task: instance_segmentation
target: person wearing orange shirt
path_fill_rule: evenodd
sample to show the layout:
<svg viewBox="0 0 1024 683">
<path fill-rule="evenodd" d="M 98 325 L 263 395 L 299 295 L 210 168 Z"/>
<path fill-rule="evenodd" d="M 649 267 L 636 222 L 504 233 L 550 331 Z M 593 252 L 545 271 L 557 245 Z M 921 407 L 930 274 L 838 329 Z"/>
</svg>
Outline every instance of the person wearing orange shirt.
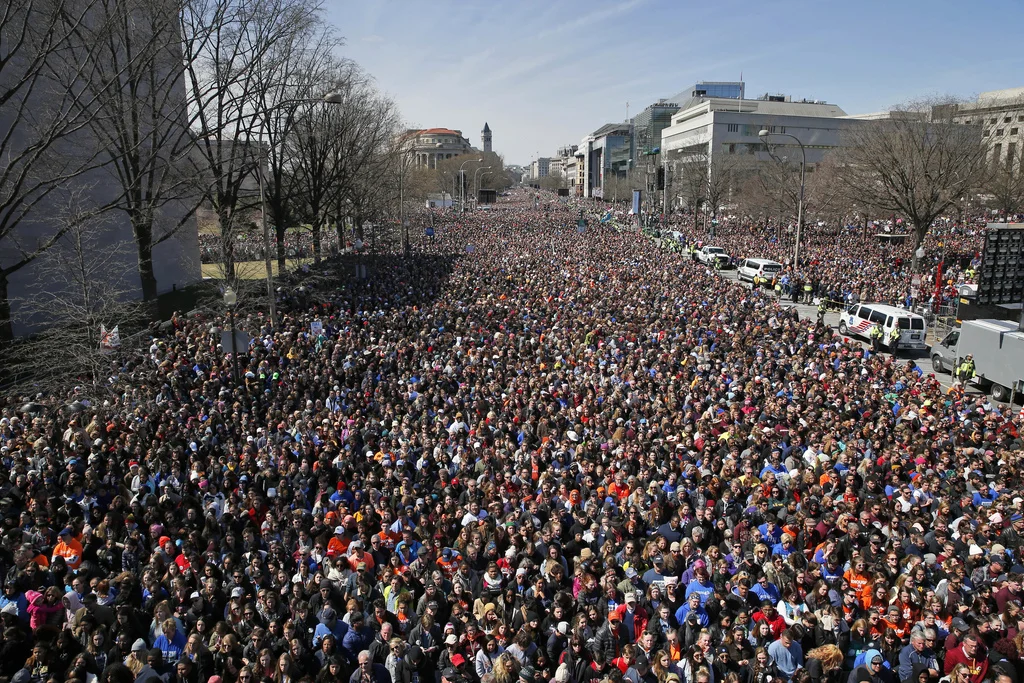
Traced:
<svg viewBox="0 0 1024 683">
<path fill-rule="evenodd" d="M 81 564 L 83 549 L 81 543 L 73 537 L 73 529 L 67 527 L 60 532 L 58 538 L 58 542 L 55 546 L 52 555 L 52 559 L 59 557 L 63 557 L 68 567 L 76 571 Z"/>
<path fill-rule="evenodd" d="M 871 578 L 866 569 L 866 563 L 863 558 L 856 556 L 850 569 L 845 572 L 844 578 L 851 587 L 859 593 L 863 593 L 865 588 L 871 583 Z"/>
<path fill-rule="evenodd" d="M 364 569 L 373 576 L 375 565 L 373 557 L 363 549 L 362 542 L 356 539 L 349 546 L 348 562 L 352 571 L 358 571 L 359 565 L 364 564 Z"/>
<path fill-rule="evenodd" d="M 346 554 L 351 540 L 345 536 L 347 530 L 342 526 L 337 526 L 334 531 L 334 535 L 328 543 L 327 554 L 333 557 L 338 557 Z"/>
</svg>

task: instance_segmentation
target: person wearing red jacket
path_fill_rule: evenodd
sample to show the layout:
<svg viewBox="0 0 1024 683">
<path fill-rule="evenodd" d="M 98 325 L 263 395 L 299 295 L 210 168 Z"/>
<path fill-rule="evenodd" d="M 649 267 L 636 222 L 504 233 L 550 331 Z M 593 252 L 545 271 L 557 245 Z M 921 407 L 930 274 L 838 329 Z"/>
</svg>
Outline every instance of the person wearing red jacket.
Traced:
<svg viewBox="0 0 1024 683">
<path fill-rule="evenodd" d="M 627 592 L 624 597 L 624 603 L 616 607 L 616 611 L 622 619 L 623 625 L 626 629 L 630 642 L 637 642 L 645 631 L 649 620 L 649 616 L 645 608 L 638 606 L 635 592 Z"/>
<path fill-rule="evenodd" d="M 778 639 L 787 625 L 784 619 L 778 612 L 774 604 L 767 600 L 762 602 L 760 610 L 754 613 L 752 619 L 755 623 L 763 621 L 769 624 L 773 638 Z"/>
<path fill-rule="evenodd" d="M 959 646 L 947 652 L 944 661 L 944 672 L 947 676 L 957 664 L 965 664 L 970 672 L 970 683 L 982 683 L 986 678 L 989 664 L 978 638 L 974 633 L 964 635 Z"/>
</svg>

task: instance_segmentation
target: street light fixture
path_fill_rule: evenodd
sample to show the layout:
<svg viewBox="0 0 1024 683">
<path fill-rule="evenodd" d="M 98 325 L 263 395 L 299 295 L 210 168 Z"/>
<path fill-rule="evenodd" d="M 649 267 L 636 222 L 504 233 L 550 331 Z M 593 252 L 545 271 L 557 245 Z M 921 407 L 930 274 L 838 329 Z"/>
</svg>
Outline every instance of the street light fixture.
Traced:
<svg viewBox="0 0 1024 683">
<path fill-rule="evenodd" d="M 478 204 L 478 200 L 479 188 L 477 185 L 477 175 L 480 171 L 485 170 L 491 169 L 491 166 L 477 168 L 474 172 L 473 182 L 474 192 L 473 200 L 474 212 L 477 208 Z"/>
<path fill-rule="evenodd" d="M 767 146 L 769 136 L 774 135 L 788 137 L 796 141 L 800 148 L 801 152 L 801 178 L 798 207 L 797 227 L 796 229 L 794 253 L 794 273 L 798 267 L 799 260 L 802 225 L 802 217 L 805 189 L 806 163 L 806 153 L 804 144 L 794 135 L 787 133 L 773 133 L 765 129 L 761 129 L 758 134 L 761 139 L 764 140 Z"/>
<path fill-rule="evenodd" d="M 265 256 L 266 280 L 269 314 L 271 325 L 276 327 L 276 298 L 274 289 L 272 264 L 270 231 L 266 218 L 267 211 L 266 206 L 265 183 L 263 164 L 263 149 L 261 143 L 259 159 L 257 159 L 259 188 L 261 205 L 261 219 L 263 235 Z M 332 91 L 320 98 L 300 98 L 284 100 L 276 104 L 275 108 L 290 104 L 313 103 L 318 103 L 338 105 L 344 103 L 345 97 L 341 91 Z M 291 118 L 293 112 L 290 112 L 287 118 Z"/>
<path fill-rule="evenodd" d="M 459 166 L 460 190 L 460 214 L 465 212 L 465 190 L 463 178 L 463 168 L 465 164 L 474 161 L 471 159 L 467 159 Z M 475 159 L 478 163 L 482 163 L 485 160 L 482 158 Z"/>
</svg>

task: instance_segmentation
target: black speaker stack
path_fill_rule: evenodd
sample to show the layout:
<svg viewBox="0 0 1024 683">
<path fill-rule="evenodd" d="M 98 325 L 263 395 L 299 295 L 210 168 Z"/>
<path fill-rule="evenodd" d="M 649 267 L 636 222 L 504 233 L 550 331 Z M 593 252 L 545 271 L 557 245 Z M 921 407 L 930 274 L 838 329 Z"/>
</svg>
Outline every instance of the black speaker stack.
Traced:
<svg viewBox="0 0 1024 683">
<path fill-rule="evenodd" d="M 989 224 L 984 246 L 982 251 L 978 279 L 977 303 L 981 305 L 1000 304 L 1018 304 L 1024 301 L 1024 224 Z"/>
</svg>

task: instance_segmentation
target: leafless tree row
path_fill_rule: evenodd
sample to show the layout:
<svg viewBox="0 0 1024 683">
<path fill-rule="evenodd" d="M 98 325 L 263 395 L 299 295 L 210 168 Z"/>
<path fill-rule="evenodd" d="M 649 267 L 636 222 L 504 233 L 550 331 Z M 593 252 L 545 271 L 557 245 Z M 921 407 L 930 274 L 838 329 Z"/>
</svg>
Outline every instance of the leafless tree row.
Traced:
<svg viewBox="0 0 1024 683">
<path fill-rule="evenodd" d="M 198 212 L 206 210 L 218 225 L 226 276 L 233 280 L 235 235 L 251 226 L 265 204 L 267 220 L 274 229 L 277 258 L 283 267 L 285 231 L 298 224 L 311 227 L 318 257 L 321 229 L 332 224 L 340 230 L 348 219 L 358 225 L 392 212 L 396 201 L 396 136 L 400 128 L 396 105 L 378 92 L 370 76 L 338 54 L 342 40 L 323 17 L 323 0 L 8 0 L 0 10 L 0 339 L 12 338 L 10 279 L 32 263 L 41 279 L 52 269 L 37 262 L 51 253 L 54 265 L 76 251 L 75 234 L 106 229 L 115 217 L 131 226 L 131 258 L 138 266 L 127 283 L 149 301 L 159 290 L 153 259 L 154 249 L 194 223 Z M 74 219 L 51 208 L 75 204 Z M 80 301 L 80 291 L 71 287 L 66 295 Z M 35 310 L 38 300 L 21 308 Z"/>
</svg>

